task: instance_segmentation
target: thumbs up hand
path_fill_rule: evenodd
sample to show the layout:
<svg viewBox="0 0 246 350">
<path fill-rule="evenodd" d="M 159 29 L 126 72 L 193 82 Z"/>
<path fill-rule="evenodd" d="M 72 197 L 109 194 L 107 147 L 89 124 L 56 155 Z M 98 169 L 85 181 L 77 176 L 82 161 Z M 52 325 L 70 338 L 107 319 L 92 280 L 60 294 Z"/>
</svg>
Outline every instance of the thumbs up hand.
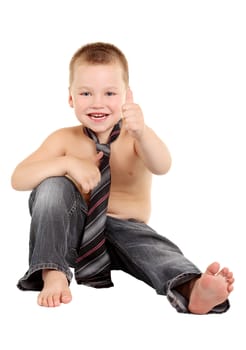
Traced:
<svg viewBox="0 0 246 350">
<path fill-rule="evenodd" d="M 123 122 L 124 127 L 130 135 L 136 139 L 141 139 L 145 127 L 143 114 L 141 109 L 140 106 L 134 103 L 133 94 L 129 87 L 126 94 L 126 100 L 124 105 L 122 106 Z"/>
</svg>

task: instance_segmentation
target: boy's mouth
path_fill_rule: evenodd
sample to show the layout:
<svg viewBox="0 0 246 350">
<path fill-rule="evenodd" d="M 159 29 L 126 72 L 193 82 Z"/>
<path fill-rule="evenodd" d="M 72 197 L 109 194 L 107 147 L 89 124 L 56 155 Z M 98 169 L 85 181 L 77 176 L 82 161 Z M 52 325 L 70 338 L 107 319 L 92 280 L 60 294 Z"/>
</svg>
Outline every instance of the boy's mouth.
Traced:
<svg viewBox="0 0 246 350">
<path fill-rule="evenodd" d="M 102 113 L 90 113 L 87 115 L 91 118 L 89 119 L 96 120 L 102 120 L 106 119 L 109 115 L 110 114 Z"/>
</svg>

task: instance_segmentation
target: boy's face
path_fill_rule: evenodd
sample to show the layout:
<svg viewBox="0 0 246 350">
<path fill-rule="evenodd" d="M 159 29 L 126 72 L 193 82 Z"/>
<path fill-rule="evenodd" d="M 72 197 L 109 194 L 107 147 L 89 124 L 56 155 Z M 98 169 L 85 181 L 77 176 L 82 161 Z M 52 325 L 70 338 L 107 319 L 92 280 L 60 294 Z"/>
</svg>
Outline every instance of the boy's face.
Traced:
<svg viewBox="0 0 246 350">
<path fill-rule="evenodd" d="M 126 91 L 127 86 L 123 78 L 123 71 L 120 64 L 92 65 L 85 63 L 74 67 L 74 78 L 70 88 L 69 102 L 70 106 L 74 108 L 76 117 L 85 126 L 90 128 L 98 134 L 103 139 L 108 137 L 108 135 L 114 124 L 116 124 L 122 116 L 121 106 L 125 103 Z"/>
</svg>

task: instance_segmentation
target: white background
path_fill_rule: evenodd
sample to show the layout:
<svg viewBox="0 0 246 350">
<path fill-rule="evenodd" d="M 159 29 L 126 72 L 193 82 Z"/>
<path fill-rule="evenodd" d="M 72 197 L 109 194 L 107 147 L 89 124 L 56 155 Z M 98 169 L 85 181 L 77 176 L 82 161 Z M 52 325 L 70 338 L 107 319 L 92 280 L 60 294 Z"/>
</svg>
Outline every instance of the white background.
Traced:
<svg viewBox="0 0 246 350">
<path fill-rule="evenodd" d="M 184 1 L 82 1 L 47 1 L 8 0 L 0 2 L 0 33 L 1 39 L 0 70 L 1 122 L 0 137 L 1 243 L 0 247 L 1 277 L 1 327 L 0 348 L 12 349 L 16 346 L 27 349 L 62 349 L 76 347 L 86 349 L 163 349 L 173 347 L 188 349 L 220 349 L 238 344 L 244 349 L 243 325 L 245 314 L 245 250 L 243 242 L 246 227 L 245 220 L 246 188 L 245 151 L 246 41 L 245 1 Z M 29 225 L 30 221 L 27 205 L 29 192 L 15 192 L 10 185 L 10 176 L 15 166 L 39 145 L 48 134 L 58 128 L 78 123 L 67 102 L 68 66 L 72 54 L 81 46 L 92 41 L 106 41 L 117 45 L 127 56 L 130 68 L 130 84 L 137 102 L 143 109 L 147 123 L 162 137 L 170 149 L 173 160 L 172 168 L 166 176 L 154 177 L 152 214 L 150 224 L 160 233 L 175 241 L 187 256 L 203 270 L 210 262 L 217 260 L 233 270 L 236 278 L 235 290 L 231 295 L 231 309 L 226 314 L 199 316 L 178 314 L 164 297 L 156 295 L 150 287 L 121 272 L 113 273 L 114 289 L 96 290 L 72 284 L 73 302 L 52 310 L 36 306 L 36 292 L 20 292 L 15 285 L 27 268 Z"/>
</svg>

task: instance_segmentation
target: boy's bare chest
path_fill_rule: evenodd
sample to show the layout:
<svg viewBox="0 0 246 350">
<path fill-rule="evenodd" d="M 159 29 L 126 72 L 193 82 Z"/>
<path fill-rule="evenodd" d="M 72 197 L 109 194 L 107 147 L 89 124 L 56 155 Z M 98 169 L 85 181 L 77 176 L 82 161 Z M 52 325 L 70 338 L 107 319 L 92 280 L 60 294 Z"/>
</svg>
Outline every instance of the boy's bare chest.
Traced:
<svg viewBox="0 0 246 350">
<path fill-rule="evenodd" d="M 134 174 L 142 163 L 135 153 L 133 140 L 126 138 L 121 138 L 110 145 L 110 162 L 111 172 L 116 176 L 120 176 L 128 174 L 131 176 Z M 85 137 L 77 137 L 73 139 L 70 139 L 66 146 L 66 154 L 76 157 L 80 159 L 94 159 L 96 152 L 97 152 L 95 143 Z"/>
</svg>

